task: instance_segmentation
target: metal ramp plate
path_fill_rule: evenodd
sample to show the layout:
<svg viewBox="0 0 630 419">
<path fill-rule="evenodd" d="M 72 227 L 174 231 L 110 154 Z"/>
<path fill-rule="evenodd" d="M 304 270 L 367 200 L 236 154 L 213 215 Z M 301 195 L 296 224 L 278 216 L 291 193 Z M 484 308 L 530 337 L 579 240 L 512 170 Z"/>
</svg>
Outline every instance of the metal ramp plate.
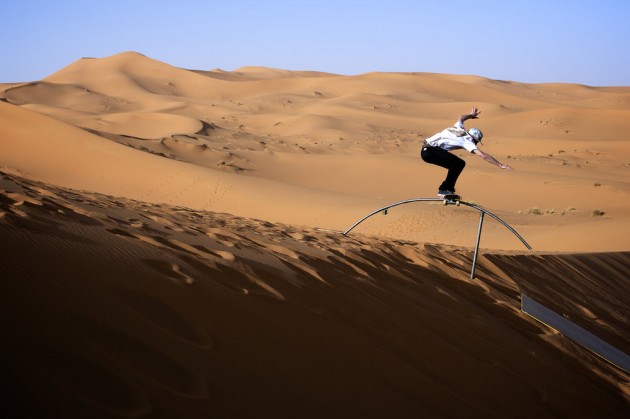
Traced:
<svg viewBox="0 0 630 419">
<path fill-rule="evenodd" d="M 616 348 L 574 323 L 537 302 L 524 294 L 521 294 L 521 310 L 535 319 L 554 329 L 612 364 L 627 372 L 630 372 L 630 356 Z"/>
</svg>

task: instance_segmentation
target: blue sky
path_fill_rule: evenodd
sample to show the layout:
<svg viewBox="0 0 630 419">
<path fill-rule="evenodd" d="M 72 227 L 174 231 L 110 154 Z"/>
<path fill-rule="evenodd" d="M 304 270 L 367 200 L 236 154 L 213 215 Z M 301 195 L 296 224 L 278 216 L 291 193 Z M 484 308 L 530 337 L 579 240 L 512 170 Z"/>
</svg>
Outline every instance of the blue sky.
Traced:
<svg viewBox="0 0 630 419">
<path fill-rule="evenodd" d="M 476 75 L 497 79 L 534 83 L 543 82 L 579 83 L 596 86 L 630 85 L 630 31 L 627 24 L 630 13 L 630 1 L 538 0 L 523 1 L 413 0 L 317 0 L 313 1 L 261 0 L 169 0 L 109 0 L 105 2 L 70 0 L 2 0 L 2 23 L 0 83 L 39 80 L 82 57 L 102 57 L 125 51 L 135 51 L 179 67 L 206 70 L 217 68 L 228 70 L 251 65 L 297 70 L 315 70 L 350 75 L 374 71 L 427 72 Z"/>
</svg>

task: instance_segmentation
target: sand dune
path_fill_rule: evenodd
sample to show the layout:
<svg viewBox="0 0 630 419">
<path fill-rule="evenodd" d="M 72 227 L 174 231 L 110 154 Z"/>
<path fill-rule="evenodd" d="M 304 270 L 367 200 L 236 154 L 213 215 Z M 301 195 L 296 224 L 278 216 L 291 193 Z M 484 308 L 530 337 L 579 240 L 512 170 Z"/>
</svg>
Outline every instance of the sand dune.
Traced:
<svg viewBox="0 0 630 419">
<path fill-rule="evenodd" d="M 628 417 L 629 375 L 519 312 L 522 291 L 623 350 L 630 353 L 627 284 L 630 213 L 630 146 L 625 138 L 630 114 L 630 87 L 594 87 L 566 84 L 528 84 L 477 77 L 423 73 L 371 73 L 353 76 L 246 66 L 233 71 L 180 69 L 131 51 L 109 57 L 81 59 L 42 80 L 0 85 L 0 221 L 3 306 L 0 317 L 6 336 L 1 367 L 9 384 L 0 412 L 70 417 L 421 417 L 504 417 L 511 416 Z M 371 211 L 404 199 L 434 196 L 445 172 L 419 160 L 421 140 L 448 126 L 474 105 L 482 109 L 481 119 L 467 122 L 485 131 L 483 149 L 516 169 L 505 173 L 476 157 L 458 153 L 468 164 L 457 186 L 464 199 L 486 208 L 513 226 L 535 249 L 531 253 L 499 222 L 485 220 L 477 280 L 467 280 L 480 213 L 470 207 L 425 203 L 403 205 L 367 220 L 346 237 L 339 233 Z"/>
<path fill-rule="evenodd" d="M 480 261 L 477 281 L 468 281 L 471 250 L 364 236 L 343 237 L 339 234 L 166 205 L 158 205 L 93 193 L 80 193 L 2 173 L 0 199 L 3 266 L 1 323 L 4 331 L 3 370 L 7 387 L 0 410 L 7 415 L 82 417 L 298 417 L 419 417 L 483 417 L 530 416 L 628 417 L 629 375 L 519 312 L 519 292 L 526 292 L 626 351 L 630 350 L 627 287 L 628 252 L 574 256 L 486 253 Z"/>
</svg>

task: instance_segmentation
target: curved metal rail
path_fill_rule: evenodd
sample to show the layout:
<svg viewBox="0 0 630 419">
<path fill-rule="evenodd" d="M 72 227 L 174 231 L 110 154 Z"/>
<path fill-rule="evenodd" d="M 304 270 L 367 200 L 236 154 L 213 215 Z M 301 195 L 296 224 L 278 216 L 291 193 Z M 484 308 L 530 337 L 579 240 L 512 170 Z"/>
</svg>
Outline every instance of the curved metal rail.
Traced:
<svg viewBox="0 0 630 419">
<path fill-rule="evenodd" d="M 415 198 L 394 203 L 376 210 L 365 216 L 355 223 L 341 234 L 346 235 L 361 223 L 374 215 L 382 212 L 386 215 L 389 208 L 409 203 L 418 202 L 443 202 L 447 205 L 457 205 L 462 204 L 478 210 L 480 213 L 480 217 L 476 244 L 473 258 L 470 278 L 473 279 L 474 277 L 483 223 L 485 214 L 490 216 L 500 223 L 510 231 L 524 244 L 527 249 L 532 250 L 532 248 L 519 233 L 511 227 L 508 223 L 489 211 L 481 207 L 471 203 L 459 200 L 446 200 L 442 198 Z"/>
<path fill-rule="evenodd" d="M 437 198 L 414 198 L 416 199 L 411 199 L 398 202 L 384 207 L 374 211 L 364 217 L 358 221 L 345 231 L 341 234 L 346 235 L 357 226 L 367 219 L 376 214 L 383 211 L 386 216 L 388 209 L 396 206 L 408 203 L 416 202 L 431 201 L 444 201 L 443 199 Z"/>
<path fill-rule="evenodd" d="M 512 228 L 508 223 L 501 219 L 497 216 L 489 211 L 483 208 L 473 204 L 464 201 L 460 201 L 460 203 L 476 209 L 483 213 L 484 213 L 490 216 L 500 223 L 515 235 L 525 246 L 528 250 L 532 250 L 532 247 L 525 241 L 523 237 Z"/>
</svg>

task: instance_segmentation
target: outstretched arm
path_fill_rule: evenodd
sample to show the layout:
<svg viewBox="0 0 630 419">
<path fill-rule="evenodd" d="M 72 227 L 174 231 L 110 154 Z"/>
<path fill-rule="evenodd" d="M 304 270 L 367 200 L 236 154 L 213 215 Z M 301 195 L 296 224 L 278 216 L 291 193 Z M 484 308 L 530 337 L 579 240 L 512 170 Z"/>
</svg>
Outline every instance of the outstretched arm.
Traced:
<svg viewBox="0 0 630 419">
<path fill-rule="evenodd" d="M 475 107 L 473 107 L 471 111 L 471 113 L 462 115 L 461 116 L 459 120 L 462 124 L 463 122 L 469 119 L 477 119 L 479 114 L 482 112 Z"/>
<path fill-rule="evenodd" d="M 485 153 L 478 149 L 476 149 L 472 152 L 486 161 L 501 168 L 501 169 L 505 169 L 510 171 L 514 169 L 505 164 L 501 163 L 488 153 Z"/>
</svg>

